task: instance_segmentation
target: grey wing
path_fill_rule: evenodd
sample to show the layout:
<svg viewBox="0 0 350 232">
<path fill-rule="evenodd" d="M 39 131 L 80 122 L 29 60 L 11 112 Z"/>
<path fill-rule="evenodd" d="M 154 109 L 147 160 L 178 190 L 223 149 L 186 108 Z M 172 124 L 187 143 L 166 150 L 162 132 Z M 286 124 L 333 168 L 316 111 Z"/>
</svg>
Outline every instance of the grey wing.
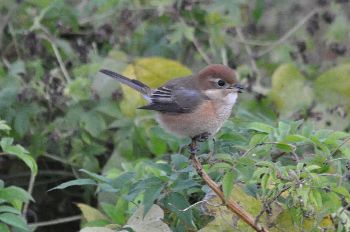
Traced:
<svg viewBox="0 0 350 232">
<path fill-rule="evenodd" d="M 197 90 L 192 89 L 188 89 L 181 87 L 177 89 L 170 88 L 166 86 L 164 86 L 154 90 L 150 97 L 150 104 L 140 107 L 140 109 L 145 109 L 158 111 L 162 112 L 177 113 L 189 113 L 196 109 L 200 103 L 205 97 Z"/>
</svg>

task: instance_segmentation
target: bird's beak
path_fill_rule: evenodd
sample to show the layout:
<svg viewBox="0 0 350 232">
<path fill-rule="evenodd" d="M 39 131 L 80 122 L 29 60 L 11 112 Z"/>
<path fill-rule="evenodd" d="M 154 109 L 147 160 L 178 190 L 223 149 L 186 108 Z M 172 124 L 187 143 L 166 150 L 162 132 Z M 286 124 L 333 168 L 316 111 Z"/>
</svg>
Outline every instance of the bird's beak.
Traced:
<svg viewBox="0 0 350 232">
<path fill-rule="evenodd" d="M 237 83 L 233 85 L 230 89 L 234 89 L 236 92 L 241 93 L 243 92 L 244 88 L 241 84 Z"/>
</svg>

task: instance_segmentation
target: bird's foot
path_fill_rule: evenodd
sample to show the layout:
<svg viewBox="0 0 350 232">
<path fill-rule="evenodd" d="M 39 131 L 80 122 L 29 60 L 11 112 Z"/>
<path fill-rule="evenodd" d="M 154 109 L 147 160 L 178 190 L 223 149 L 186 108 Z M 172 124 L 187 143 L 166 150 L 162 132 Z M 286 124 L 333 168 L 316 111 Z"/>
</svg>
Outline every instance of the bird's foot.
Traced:
<svg viewBox="0 0 350 232">
<path fill-rule="evenodd" d="M 194 136 L 196 137 L 191 138 L 197 142 L 203 142 L 207 140 L 209 138 L 210 134 L 211 133 L 206 132 L 201 134 Z"/>
<path fill-rule="evenodd" d="M 198 145 L 196 144 L 191 143 L 190 145 L 189 143 L 189 150 L 190 154 L 196 154 L 199 150 Z"/>
</svg>

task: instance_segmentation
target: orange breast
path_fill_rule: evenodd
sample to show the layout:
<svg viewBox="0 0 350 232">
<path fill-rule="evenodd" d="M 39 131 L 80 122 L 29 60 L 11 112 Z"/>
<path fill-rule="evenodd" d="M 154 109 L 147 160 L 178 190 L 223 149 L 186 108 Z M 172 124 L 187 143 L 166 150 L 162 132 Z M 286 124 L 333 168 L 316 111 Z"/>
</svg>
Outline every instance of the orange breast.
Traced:
<svg viewBox="0 0 350 232">
<path fill-rule="evenodd" d="M 228 110 L 220 104 L 212 101 L 204 101 L 195 111 L 191 113 L 175 114 L 159 113 L 157 118 L 160 125 L 171 133 L 175 134 L 181 137 L 193 137 L 203 133 L 209 133 L 213 135 L 218 131 L 224 122 L 230 115 L 232 107 L 231 105 Z"/>
</svg>

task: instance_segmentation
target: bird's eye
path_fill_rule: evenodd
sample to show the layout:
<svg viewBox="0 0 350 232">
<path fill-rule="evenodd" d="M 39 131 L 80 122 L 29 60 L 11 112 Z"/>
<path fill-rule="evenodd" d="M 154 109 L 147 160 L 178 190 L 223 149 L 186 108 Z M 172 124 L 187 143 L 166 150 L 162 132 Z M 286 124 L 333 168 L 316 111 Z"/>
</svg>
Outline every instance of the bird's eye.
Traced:
<svg viewBox="0 0 350 232">
<path fill-rule="evenodd" d="M 222 87 L 226 85 L 226 82 L 220 79 L 220 80 L 217 81 L 218 86 Z"/>
</svg>

